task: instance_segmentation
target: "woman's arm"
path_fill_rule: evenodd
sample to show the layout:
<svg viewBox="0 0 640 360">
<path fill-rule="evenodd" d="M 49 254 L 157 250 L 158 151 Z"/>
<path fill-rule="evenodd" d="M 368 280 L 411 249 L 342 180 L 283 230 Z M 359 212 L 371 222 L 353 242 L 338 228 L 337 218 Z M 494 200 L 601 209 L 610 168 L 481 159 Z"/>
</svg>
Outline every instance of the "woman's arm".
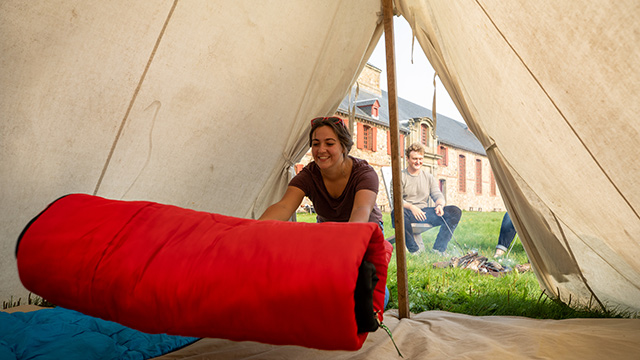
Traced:
<svg viewBox="0 0 640 360">
<path fill-rule="evenodd" d="M 363 189 L 356 192 L 353 206 L 349 221 L 350 222 L 368 222 L 371 213 L 375 204 L 377 195 L 374 191 Z"/>
<path fill-rule="evenodd" d="M 289 185 L 281 200 L 267 208 L 258 220 L 279 220 L 284 221 L 289 220 L 298 207 L 301 203 L 305 195 L 301 189 Z"/>
</svg>

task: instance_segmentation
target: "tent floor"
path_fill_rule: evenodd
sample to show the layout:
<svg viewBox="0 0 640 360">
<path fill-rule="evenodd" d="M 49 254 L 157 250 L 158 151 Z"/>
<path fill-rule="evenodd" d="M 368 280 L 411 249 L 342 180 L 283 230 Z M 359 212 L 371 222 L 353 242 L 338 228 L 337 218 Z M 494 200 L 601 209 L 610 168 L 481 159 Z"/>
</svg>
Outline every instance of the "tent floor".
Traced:
<svg viewBox="0 0 640 360">
<path fill-rule="evenodd" d="M 391 329 L 395 341 L 405 359 L 529 359 L 600 359 L 605 355 L 611 358 L 630 359 L 640 354 L 640 319 L 588 319 L 540 320 L 521 317 L 493 316 L 479 317 L 439 311 L 429 311 L 411 315 L 410 319 L 399 320 L 397 310 L 386 311 L 384 323 Z M 186 347 L 154 359 L 298 359 L 400 359 L 387 333 L 381 329 L 368 336 L 362 348 L 356 352 L 338 351 L 324 351 L 293 346 L 277 346 L 251 342 L 236 342 L 218 339 L 202 339 Z"/>
</svg>

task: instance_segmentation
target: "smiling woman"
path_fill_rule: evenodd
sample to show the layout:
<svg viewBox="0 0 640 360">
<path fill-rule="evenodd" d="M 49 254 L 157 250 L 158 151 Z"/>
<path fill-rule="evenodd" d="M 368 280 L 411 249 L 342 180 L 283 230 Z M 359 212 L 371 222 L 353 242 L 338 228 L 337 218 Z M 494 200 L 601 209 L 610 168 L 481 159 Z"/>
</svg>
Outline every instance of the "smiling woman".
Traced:
<svg viewBox="0 0 640 360">
<path fill-rule="evenodd" d="M 377 194 L 379 181 L 374 169 L 364 160 L 347 155 L 354 143 L 344 120 L 338 117 L 321 117 L 312 119 L 309 139 L 313 160 L 292 179 L 282 199 L 268 208 L 258 220 L 289 220 L 306 195 L 312 202 L 317 215 L 317 222 L 374 222 L 382 228 L 382 215 L 375 202 Z"/>
<path fill-rule="evenodd" d="M 374 169 L 366 161 L 348 155 L 354 142 L 344 120 L 338 117 L 325 117 L 312 119 L 309 139 L 313 160 L 292 179 L 282 199 L 268 208 L 258 220 L 289 220 L 306 195 L 312 201 L 317 217 L 316 222 L 374 222 L 383 230 L 382 214 L 376 204 L 376 199 L 379 186 L 379 179 Z M 389 292 L 385 285 L 384 307 L 386 307 L 389 297 Z"/>
</svg>

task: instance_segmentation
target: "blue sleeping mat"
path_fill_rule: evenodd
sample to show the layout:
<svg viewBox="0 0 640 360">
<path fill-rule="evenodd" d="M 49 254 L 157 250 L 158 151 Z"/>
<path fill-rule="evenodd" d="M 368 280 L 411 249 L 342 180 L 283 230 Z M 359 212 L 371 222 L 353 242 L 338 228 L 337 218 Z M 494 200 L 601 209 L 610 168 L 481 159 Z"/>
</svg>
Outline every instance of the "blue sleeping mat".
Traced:
<svg viewBox="0 0 640 360">
<path fill-rule="evenodd" d="M 124 326 L 117 323 L 96 318 L 71 310 L 58 307 L 29 312 L 0 313 L 0 359 L 138 359 L 147 359 L 165 354 L 190 344 L 199 339 L 191 337 L 173 336 L 163 334 L 147 334 Z"/>
</svg>

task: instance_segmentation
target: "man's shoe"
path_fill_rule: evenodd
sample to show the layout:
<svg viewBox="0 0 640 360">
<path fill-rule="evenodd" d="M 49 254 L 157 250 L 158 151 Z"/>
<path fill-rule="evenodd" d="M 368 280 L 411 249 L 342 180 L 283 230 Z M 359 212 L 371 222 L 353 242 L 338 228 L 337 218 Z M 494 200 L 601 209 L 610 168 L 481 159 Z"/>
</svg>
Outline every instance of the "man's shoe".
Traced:
<svg viewBox="0 0 640 360">
<path fill-rule="evenodd" d="M 505 253 L 505 251 L 501 249 L 497 248 L 495 253 L 493 257 L 495 258 L 502 257 Z"/>
</svg>

